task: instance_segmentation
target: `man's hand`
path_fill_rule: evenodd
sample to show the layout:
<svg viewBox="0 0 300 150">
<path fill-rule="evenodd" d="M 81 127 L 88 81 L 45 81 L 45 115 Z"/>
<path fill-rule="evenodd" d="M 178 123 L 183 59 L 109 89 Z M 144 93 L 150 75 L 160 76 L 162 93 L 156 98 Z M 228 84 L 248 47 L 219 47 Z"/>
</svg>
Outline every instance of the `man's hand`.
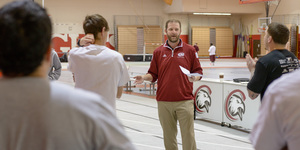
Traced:
<svg viewBox="0 0 300 150">
<path fill-rule="evenodd" d="M 256 59 L 252 59 L 252 57 L 248 54 L 247 53 L 246 58 L 247 66 L 251 74 L 250 77 L 250 79 L 253 77 L 255 69 L 256 62 L 258 61 L 257 57 L 254 58 Z"/>
<path fill-rule="evenodd" d="M 248 96 L 253 100 L 258 97 L 259 93 L 256 93 L 248 89 L 247 88 L 248 94 Z"/>
<path fill-rule="evenodd" d="M 135 80 L 134 83 L 136 84 L 140 84 L 144 82 L 144 77 L 142 76 L 136 76 L 132 78 L 136 79 Z"/>
<path fill-rule="evenodd" d="M 199 81 L 201 77 L 197 76 L 196 77 L 194 76 L 190 76 L 192 77 L 188 77 L 188 79 L 190 82 Z"/>
<path fill-rule="evenodd" d="M 254 72 L 256 63 L 258 59 L 257 58 L 253 59 L 252 58 L 248 53 L 246 56 L 246 58 L 247 66 L 250 72 Z"/>
<path fill-rule="evenodd" d="M 94 35 L 92 34 L 87 34 L 82 38 L 80 39 L 80 43 L 78 43 L 82 46 L 87 46 L 91 44 L 94 44 L 95 40 L 94 39 Z"/>
</svg>

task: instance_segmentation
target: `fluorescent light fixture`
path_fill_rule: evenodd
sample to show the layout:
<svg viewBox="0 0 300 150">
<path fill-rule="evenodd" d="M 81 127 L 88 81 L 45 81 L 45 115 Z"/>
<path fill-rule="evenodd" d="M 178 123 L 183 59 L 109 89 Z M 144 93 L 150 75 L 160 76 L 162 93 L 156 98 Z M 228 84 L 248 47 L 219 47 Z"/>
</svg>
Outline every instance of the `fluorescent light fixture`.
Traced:
<svg viewBox="0 0 300 150">
<path fill-rule="evenodd" d="M 231 13 L 192 13 L 195 15 L 231 15 Z"/>
</svg>

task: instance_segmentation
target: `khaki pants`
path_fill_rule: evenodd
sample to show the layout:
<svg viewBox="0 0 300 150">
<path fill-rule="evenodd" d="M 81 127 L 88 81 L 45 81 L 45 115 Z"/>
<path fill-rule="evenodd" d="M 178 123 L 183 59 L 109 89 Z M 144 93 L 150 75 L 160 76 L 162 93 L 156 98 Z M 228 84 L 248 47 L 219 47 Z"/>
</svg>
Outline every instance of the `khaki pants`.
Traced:
<svg viewBox="0 0 300 150">
<path fill-rule="evenodd" d="M 177 137 L 177 119 L 179 122 L 182 139 L 182 144 L 183 150 L 196 150 L 196 144 L 194 134 L 194 101 L 192 100 L 186 100 L 184 101 L 174 102 L 170 102 L 158 101 L 158 110 L 159 118 L 163 131 L 164 142 L 165 148 L 167 150 L 178 150 L 176 135 Z"/>
</svg>

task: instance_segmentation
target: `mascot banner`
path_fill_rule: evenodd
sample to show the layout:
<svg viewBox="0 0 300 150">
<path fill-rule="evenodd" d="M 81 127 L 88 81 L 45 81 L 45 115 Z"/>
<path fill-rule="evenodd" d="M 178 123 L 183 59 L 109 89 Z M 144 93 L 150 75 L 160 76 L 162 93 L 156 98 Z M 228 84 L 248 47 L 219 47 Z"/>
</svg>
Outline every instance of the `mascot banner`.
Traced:
<svg viewBox="0 0 300 150">
<path fill-rule="evenodd" d="M 222 84 L 217 82 L 209 81 L 205 81 L 201 80 L 201 82 L 195 82 L 194 85 L 195 111 L 199 114 L 198 117 L 199 118 L 215 122 L 222 122 L 222 101 L 223 97 L 222 92 Z"/>
<path fill-rule="evenodd" d="M 251 130 L 253 125 L 257 118 L 260 105 L 260 99 L 251 100 L 248 96 L 246 84 L 236 83 L 231 81 L 227 81 L 221 82 L 215 79 L 203 79 L 200 81 L 194 83 L 194 87 L 195 111 L 197 112 L 196 117 L 197 118 L 225 124 L 246 130 Z"/>
</svg>

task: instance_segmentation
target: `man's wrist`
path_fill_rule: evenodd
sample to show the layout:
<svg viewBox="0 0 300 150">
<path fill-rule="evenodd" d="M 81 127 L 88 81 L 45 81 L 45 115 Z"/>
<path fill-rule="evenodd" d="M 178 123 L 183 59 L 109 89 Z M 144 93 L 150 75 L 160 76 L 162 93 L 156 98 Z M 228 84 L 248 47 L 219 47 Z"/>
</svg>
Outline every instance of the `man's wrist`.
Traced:
<svg viewBox="0 0 300 150">
<path fill-rule="evenodd" d="M 141 77 L 144 82 L 145 79 L 145 75 L 142 75 Z"/>
<path fill-rule="evenodd" d="M 82 47 L 84 46 L 80 45 L 80 40 L 82 39 L 79 39 L 77 43 L 77 46 Z"/>
<path fill-rule="evenodd" d="M 254 69 L 250 71 L 250 78 L 251 80 L 254 74 L 255 69 L 254 71 Z"/>
</svg>

